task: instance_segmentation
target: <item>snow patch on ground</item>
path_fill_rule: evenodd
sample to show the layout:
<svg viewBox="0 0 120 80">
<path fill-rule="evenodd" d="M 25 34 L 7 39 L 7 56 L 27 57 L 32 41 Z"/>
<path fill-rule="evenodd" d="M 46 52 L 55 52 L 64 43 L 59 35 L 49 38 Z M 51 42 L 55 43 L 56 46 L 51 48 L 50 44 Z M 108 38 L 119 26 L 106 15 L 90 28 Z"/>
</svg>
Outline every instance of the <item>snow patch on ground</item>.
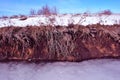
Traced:
<svg viewBox="0 0 120 80">
<path fill-rule="evenodd" d="M 57 26 L 55 25 L 67 26 L 72 23 L 75 24 L 86 25 L 84 26 L 89 25 L 96 24 L 98 23 L 106 25 L 120 24 L 120 15 L 115 14 L 111 15 L 100 15 L 102 16 L 98 15 L 94 14 L 95 15 L 82 15 L 84 14 L 78 15 L 67 14 L 65 15 L 54 15 L 50 16 L 40 15 L 38 17 L 38 15 L 30 17 L 29 17 L 25 20 L 20 20 L 20 18 L 16 18 L 12 19 L 8 18 L 9 19 L 0 19 L 0 27 L 13 26 L 21 26 L 19 27 L 34 26 L 46 25 L 50 25 Z"/>
<path fill-rule="evenodd" d="M 0 63 L 0 79 L 3 80 L 120 80 L 120 62 L 119 60 L 105 59 L 103 60 L 93 60 L 81 62 L 78 63 L 74 62 L 63 62 L 47 63 L 41 63 L 37 64 L 33 63 L 20 63 L 15 62 L 5 63 Z"/>
</svg>

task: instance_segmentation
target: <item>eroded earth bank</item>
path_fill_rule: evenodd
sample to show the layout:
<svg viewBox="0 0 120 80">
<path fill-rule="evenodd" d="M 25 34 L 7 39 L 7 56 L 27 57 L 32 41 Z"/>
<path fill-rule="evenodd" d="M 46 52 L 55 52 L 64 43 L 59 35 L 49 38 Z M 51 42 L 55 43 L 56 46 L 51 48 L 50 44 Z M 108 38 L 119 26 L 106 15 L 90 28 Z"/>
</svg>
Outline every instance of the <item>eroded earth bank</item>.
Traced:
<svg viewBox="0 0 120 80">
<path fill-rule="evenodd" d="M 60 26 L 53 27 L 51 26 L 39 26 L 17 27 L 6 27 L 0 28 L 0 60 L 3 61 L 15 60 L 30 61 L 80 61 L 89 59 L 106 58 L 120 58 L 120 25 L 107 26 L 101 25 L 97 24 L 99 25 L 80 26 L 76 25 L 71 25 L 66 27 Z"/>
</svg>

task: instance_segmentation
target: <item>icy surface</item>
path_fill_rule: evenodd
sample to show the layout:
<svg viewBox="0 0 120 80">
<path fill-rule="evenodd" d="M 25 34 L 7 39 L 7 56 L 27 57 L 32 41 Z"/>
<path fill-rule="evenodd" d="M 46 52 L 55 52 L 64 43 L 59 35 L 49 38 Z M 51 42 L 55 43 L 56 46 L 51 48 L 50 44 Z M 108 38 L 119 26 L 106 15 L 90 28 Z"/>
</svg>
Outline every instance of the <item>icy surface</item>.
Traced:
<svg viewBox="0 0 120 80">
<path fill-rule="evenodd" d="M 20 63 L 15 62 L 5 63 L 0 63 L 0 79 L 3 80 L 120 80 L 120 60 L 105 59 L 103 60 L 93 60 L 76 63 L 74 62 L 63 62 L 47 63 L 41 63 L 37 64 L 33 63 Z"/>
<path fill-rule="evenodd" d="M 37 15 L 35 16 L 29 17 L 28 16 L 26 20 L 20 20 L 20 18 L 16 18 L 10 19 L 11 18 L 4 19 L 0 19 L 0 27 L 15 26 L 25 27 L 28 26 L 35 26 L 46 25 L 50 25 L 54 26 L 59 25 L 64 26 L 68 26 L 68 24 L 75 24 L 86 25 L 84 26 L 89 25 L 96 24 L 98 23 L 106 25 L 120 24 L 120 14 L 106 15 L 100 15 L 94 14 L 88 15 L 78 14 L 80 15 L 75 14 L 77 15 L 73 14 L 75 15 L 69 14 L 65 14 L 67 15 L 54 15 L 50 16 L 40 15 L 39 16 Z"/>
</svg>

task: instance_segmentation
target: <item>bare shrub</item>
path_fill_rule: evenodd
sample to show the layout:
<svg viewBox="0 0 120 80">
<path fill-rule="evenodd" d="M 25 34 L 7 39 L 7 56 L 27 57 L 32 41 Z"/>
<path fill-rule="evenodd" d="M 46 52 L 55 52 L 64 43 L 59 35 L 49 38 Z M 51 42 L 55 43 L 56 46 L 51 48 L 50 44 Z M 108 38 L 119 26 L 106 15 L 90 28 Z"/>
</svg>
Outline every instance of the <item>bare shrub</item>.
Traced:
<svg viewBox="0 0 120 80">
<path fill-rule="evenodd" d="M 20 20 L 26 20 L 27 18 L 28 17 L 24 15 L 20 15 Z"/>
<path fill-rule="evenodd" d="M 56 15 L 58 13 L 56 7 L 51 8 L 47 5 L 45 6 L 42 7 L 42 8 L 38 10 L 37 14 L 40 15 Z"/>
<path fill-rule="evenodd" d="M 58 12 L 56 7 L 53 7 L 52 12 L 53 15 L 57 15 Z"/>
<path fill-rule="evenodd" d="M 1 19 L 6 19 L 10 17 L 7 16 L 2 16 Z"/>
<path fill-rule="evenodd" d="M 82 14 L 78 13 L 76 14 L 73 15 L 75 16 L 80 16 Z"/>
<path fill-rule="evenodd" d="M 30 10 L 30 15 L 36 15 L 36 11 L 33 9 Z"/>
<path fill-rule="evenodd" d="M 99 15 L 111 15 L 113 13 L 109 10 L 105 10 L 101 12 L 100 11 Z"/>
<path fill-rule="evenodd" d="M 87 11 L 82 14 L 85 16 L 90 16 L 90 12 L 88 11 Z"/>
<path fill-rule="evenodd" d="M 10 17 L 11 19 L 20 17 L 18 15 L 14 15 Z"/>
</svg>

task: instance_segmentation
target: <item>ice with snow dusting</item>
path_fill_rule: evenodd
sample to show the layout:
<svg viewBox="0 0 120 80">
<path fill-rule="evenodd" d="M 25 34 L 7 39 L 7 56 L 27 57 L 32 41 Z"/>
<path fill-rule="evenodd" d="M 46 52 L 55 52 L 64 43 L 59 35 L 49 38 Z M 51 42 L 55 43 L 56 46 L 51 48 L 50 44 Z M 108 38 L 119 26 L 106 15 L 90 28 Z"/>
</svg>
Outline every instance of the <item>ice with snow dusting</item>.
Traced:
<svg viewBox="0 0 120 80">
<path fill-rule="evenodd" d="M 50 16 L 40 15 L 38 17 L 38 15 L 30 17 L 29 17 L 25 20 L 20 20 L 20 18 L 16 18 L 12 19 L 8 18 L 9 19 L 0 19 L 0 27 L 13 26 L 18 26 L 22 27 L 29 26 L 33 26 L 48 25 L 52 25 L 54 26 L 59 25 L 64 26 L 68 26 L 68 24 L 72 24 L 70 23 L 84 25 L 86 26 L 87 25 L 97 24 L 98 23 L 106 25 L 120 24 L 120 16 L 119 14 L 105 15 L 100 15 L 102 16 L 94 14 L 92 15 L 87 15 L 79 14 L 80 15 L 75 14 L 77 15 L 73 14 L 75 15 L 69 14 L 64 15 L 60 14 L 62 15 L 54 15 Z"/>
<path fill-rule="evenodd" d="M 107 59 L 102 60 L 93 60 L 81 62 L 78 63 L 74 62 L 63 62 L 47 63 L 41 63 L 37 64 L 33 63 L 26 63 L 14 62 L 4 63 L 0 63 L 0 79 L 3 80 L 120 80 L 120 61 L 118 60 L 109 59 Z"/>
</svg>

